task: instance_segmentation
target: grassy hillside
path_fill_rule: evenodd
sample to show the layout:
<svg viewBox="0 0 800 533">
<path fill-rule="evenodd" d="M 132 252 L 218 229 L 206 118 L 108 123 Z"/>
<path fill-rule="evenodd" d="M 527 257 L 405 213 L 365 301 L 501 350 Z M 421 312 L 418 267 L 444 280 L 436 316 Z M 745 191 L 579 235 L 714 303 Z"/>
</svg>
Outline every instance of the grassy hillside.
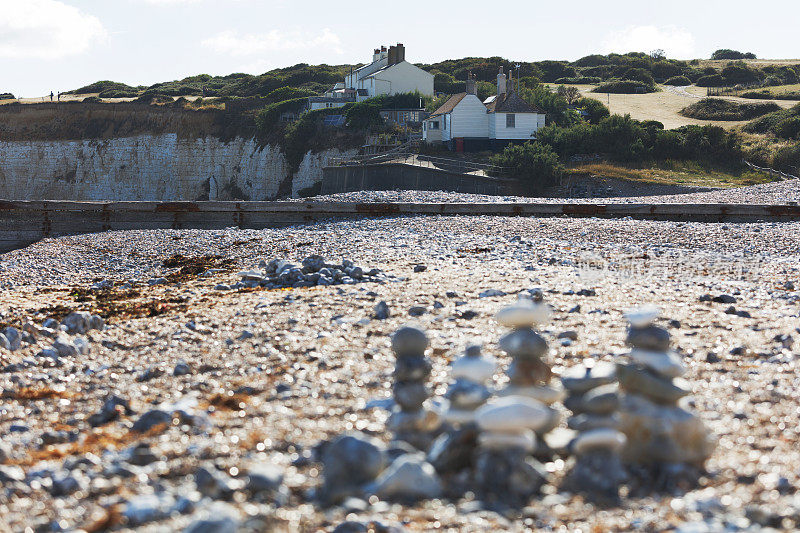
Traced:
<svg viewBox="0 0 800 533">
<path fill-rule="evenodd" d="M 800 62 L 766 62 L 762 60 L 727 61 L 685 61 L 652 56 L 642 53 L 590 55 L 573 62 L 551 60 L 528 62 L 499 57 L 471 57 L 418 65 L 435 75 L 435 91 L 453 94 L 463 91 L 467 74 L 471 71 L 481 84 L 494 84 L 499 68 L 519 65 L 514 74 L 528 85 L 540 82 L 551 83 L 605 83 L 636 82 L 651 86 L 678 77 L 684 77 L 694 83 L 706 86 L 758 83 L 768 86 L 800 83 Z M 212 76 L 205 74 L 155 84 L 148 87 L 134 87 L 111 81 L 98 82 L 69 92 L 79 94 L 96 94 L 111 98 L 113 94 L 184 96 L 216 96 L 239 97 L 264 96 L 281 87 L 291 87 L 320 93 L 342 79 L 351 69 L 361 65 L 317 65 L 299 64 L 287 68 L 275 69 L 260 75 L 237 73 L 224 76 Z"/>
</svg>

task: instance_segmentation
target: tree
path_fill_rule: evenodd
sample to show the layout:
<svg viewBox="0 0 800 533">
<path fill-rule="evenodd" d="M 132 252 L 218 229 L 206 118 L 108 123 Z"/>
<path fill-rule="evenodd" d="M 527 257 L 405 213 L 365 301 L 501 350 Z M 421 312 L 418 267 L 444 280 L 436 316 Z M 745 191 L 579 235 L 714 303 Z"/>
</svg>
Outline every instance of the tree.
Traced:
<svg viewBox="0 0 800 533">
<path fill-rule="evenodd" d="M 601 102 L 592 98 L 581 98 L 575 102 L 576 106 L 584 111 L 588 114 L 588 121 L 592 124 L 599 124 L 602 120 L 610 115 L 609 109 Z"/>
<path fill-rule="evenodd" d="M 556 184 L 563 171 L 563 167 L 560 162 L 558 156 L 551 147 L 537 142 L 527 142 L 522 145 L 510 145 L 501 152 L 491 157 L 492 164 L 503 168 L 505 175 L 518 179 L 524 182 L 532 195 L 540 193 L 545 189 Z"/>
</svg>

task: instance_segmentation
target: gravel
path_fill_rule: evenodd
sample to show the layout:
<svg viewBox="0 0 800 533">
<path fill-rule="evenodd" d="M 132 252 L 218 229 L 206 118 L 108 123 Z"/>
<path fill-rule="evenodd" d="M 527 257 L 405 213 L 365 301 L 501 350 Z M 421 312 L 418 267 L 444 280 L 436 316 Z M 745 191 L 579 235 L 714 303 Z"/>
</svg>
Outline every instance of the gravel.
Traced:
<svg viewBox="0 0 800 533">
<path fill-rule="evenodd" d="M 32 336 L 13 352 L 0 348 L 0 463 L 0 530 L 98 529 L 102 526 L 208 530 L 330 530 L 344 522 L 402 524 L 407 530 L 651 530 L 714 531 L 769 527 L 791 529 L 800 526 L 800 504 L 795 491 L 800 481 L 798 360 L 800 310 L 800 223 L 711 224 L 599 219 L 475 217 L 402 217 L 329 223 L 264 230 L 177 230 L 112 232 L 52 239 L 0 256 L 0 331 L 10 326 Z M 391 436 L 386 429 L 394 363 L 389 335 L 410 320 L 420 325 L 430 338 L 431 392 L 441 398 L 450 382 L 447 365 L 475 342 L 502 365 L 495 386 L 505 386 L 508 358 L 497 345 L 506 330 L 491 318 L 521 294 L 538 294 L 553 306 L 553 320 L 540 331 L 551 347 L 547 357 L 557 374 L 589 360 L 610 361 L 625 350 L 625 309 L 650 303 L 665 310 L 658 324 L 671 327 L 672 347 L 684 358 L 694 411 L 720 439 L 697 486 L 677 484 L 668 493 L 624 492 L 622 505 L 600 509 L 559 488 L 569 466 L 560 458 L 544 464 L 550 477 L 541 494 L 513 513 L 488 512 L 472 497 L 428 500 L 413 506 L 384 501 L 378 496 L 323 510 L 315 496 L 323 481 L 318 444 L 355 430 L 388 446 Z M 381 269 L 388 275 L 383 282 L 290 289 L 213 290 L 217 284 L 235 285 L 238 271 L 278 256 L 297 263 L 312 254 Z M 177 253 L 187 257 L 217 255 L 233 261 L 213 272 L 179 276 L 163 262 Z M 37 330 L 48 316 L 60 319 L 75 310 L 103 316 L 101 328 L 73 334 L 51 321 L 49 331 Z M 70 355 L 36 358 L 36 354 L 52 347 L 55 337 L 63 340 Z M 730 305 L 712 300 L 721 294 L 735 297 L 737 314 L 725 313 Z M 269 476 L 254 486 L 248 475 L 269 464 Z M 383 320 L 374 318 L 380 301 L 393 311 Z M 88 353 L 68 349 L 79 337 L 89 344 Z M 201 494 L 197 472 L 202 483 L 211 478 L 217 489 Z M 426 313 L 410 319 L 407 309 L 423 307 Z M 191 373 L 173 372 L 184 363 Z"/>
<path fill-rule="evenodd" d="M 800 182 L 795 179 L 744 187 L 720 189 L 704 192 L 668 195 L 657 195 L 630 197 L 590 198 L 535 198 L 512 196 L 494 196 L 437 191 L 363 191 L 316 196 L 301 201 L 378 202 L 403 203 L 408 202 L 440 203 L 494 203 L 505 202 L 562 203 L 728 203 L 781 204 L 800 201 Z"/>
</svg>

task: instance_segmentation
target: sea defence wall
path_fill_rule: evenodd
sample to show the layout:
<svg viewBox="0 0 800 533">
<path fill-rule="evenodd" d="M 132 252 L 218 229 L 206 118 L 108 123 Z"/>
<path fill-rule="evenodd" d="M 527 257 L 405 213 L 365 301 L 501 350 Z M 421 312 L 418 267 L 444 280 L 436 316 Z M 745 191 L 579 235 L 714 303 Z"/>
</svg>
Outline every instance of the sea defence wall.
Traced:
<svg viewBox="0 0 800 533">
<path fill-rule="evenodd" d="M 282 227 L 316 222 L 371 217 L 424 216 L 524 216 L 547 217 L 558 216 L 620 218 L 629 217 L 638 219 L 717 222 L 768 221 L 800 221 L 800 205 L 710 204 L 494 203 L 370 203 L 336 202 L 64 202 L 47 201 L 27 202 L 0 201 L 0 253 L 23 247 L 46 237 L 118 230 L 145 229 L 205 229 Z"/>
<path fill-rule="evenodd" d="M 380 164 L 333 166 L 323 168 L 322 194 L 331 194 L 364 190 L 414 190 L 447 191 L 475 194 L 492 195 L 504 195 L 523 194 L 523 189 L 517 180 L 494 178 L 470 174 L 452 172 L 440 169 L 399 163 L 382 163 Z"/>
<path fill-rule="evenodd" d="M 321 182 L 323 168 L 332 157 L 353 157 L 356 151 L 331 149 L 306 153 L 297 168 L 291 168 L 280 146 L 260 143 L 254 136 L 252 125 L 237 123 L 240 117 L 218 112 L 191 111 L 138 104 L 90 104 L 55 104 L 0 106 L 0 198 L 12 200 L 138 201 L 273 200 L 279 197 L 296 196 L 304 189 Z"/>
</svg>

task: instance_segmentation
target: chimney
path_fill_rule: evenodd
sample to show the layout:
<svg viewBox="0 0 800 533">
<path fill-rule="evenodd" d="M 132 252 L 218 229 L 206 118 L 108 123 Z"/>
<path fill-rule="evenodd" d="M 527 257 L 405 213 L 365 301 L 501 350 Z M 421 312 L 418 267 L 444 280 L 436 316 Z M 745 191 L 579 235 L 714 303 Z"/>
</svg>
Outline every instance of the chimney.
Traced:
<svg viewBox="0 0 800 533">
<path fill-rule="evenodd" d="M 380 48 L 376 48 L 375 50 L 374 48 L 373 58 L 373 62 L 376 62 L 380 60 L 381 51 Z"/>
<path fill-rule="evenodd" d="M 503 71 L 502 65 L 499 70 L 499 73 L 497 77 L 497 88 L 498 96 L 506 94 L 506 76 Z"/>
<path fill-rule="evenodd" d="M 388 66 L 392 66 L 398 62 L 398 50 L 396 46 L 390 46 L 388 52 Z"/>
<path fill-rule="evenodd" d="M 404 43 L 397 43 L 396 47 L 397 49 L 397 62 L 399 63 L 405 61 L 405 48 L 403 44 Z"/>
<path fill-rule="evenodd" d="M 466 93 L 468 94 L 477 95 L 476 79 L 470 71 L 466 83 Z"/>
<path fill-rule="evenodd" d="M 510 70 L 508 76 L 508 88 L 507 92 L 510 93 L 514 92 L 515 90 L 513 75 L 513 70 Z"/>
</svg>

